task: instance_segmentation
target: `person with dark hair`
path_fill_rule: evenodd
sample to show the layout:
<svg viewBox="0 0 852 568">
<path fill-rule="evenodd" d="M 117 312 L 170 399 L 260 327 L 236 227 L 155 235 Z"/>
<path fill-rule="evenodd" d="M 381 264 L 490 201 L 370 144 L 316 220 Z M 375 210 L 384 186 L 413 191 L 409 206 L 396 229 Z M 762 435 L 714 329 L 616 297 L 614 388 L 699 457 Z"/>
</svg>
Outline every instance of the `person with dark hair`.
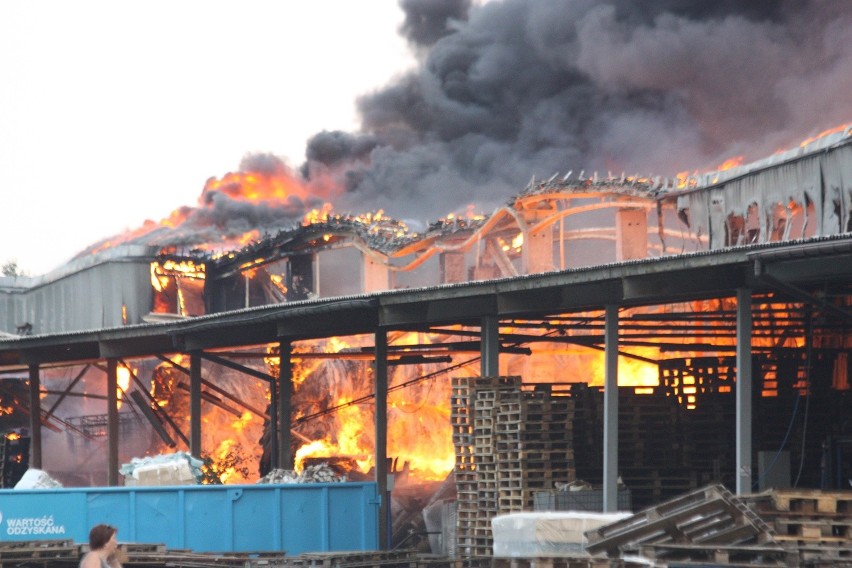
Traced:
<svg viewBox="0 0 852 568">
<path fill-rule="evenodd" d="M 118 545 L 116 537 L 118 531 L 115 527 L 105 524 L 98 524 L 92 528 L 89 534 L 89 546 L 90 550 L 81 558 L 80 564 L 80 568 L 122 568 L 119 559 L 117 555 Z"/>
</svg>

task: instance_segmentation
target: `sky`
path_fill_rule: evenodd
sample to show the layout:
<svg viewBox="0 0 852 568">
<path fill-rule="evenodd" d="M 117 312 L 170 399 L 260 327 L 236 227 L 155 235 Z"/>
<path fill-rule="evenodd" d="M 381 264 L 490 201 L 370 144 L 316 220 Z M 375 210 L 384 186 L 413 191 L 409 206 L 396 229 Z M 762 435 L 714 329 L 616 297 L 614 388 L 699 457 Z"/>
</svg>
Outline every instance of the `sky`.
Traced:
<svg viewBox="0 0 852 568">
<path fill-rule="evenodd" d="M 178 252 L 212 244 L 227 246 L 294 227 L 310 210 L 330 200 L 337 214 L 357 214 L 379 210 L 418 231 L 451 212 L 491 213 L 535 179 L 578 172 L 649 177 L 712 171 L 728 160 L 756 161 L 852 119 L 852 41 L 852 0 L 418 0 L 204 1 L 8 0 L 0 4 L 0 261 L 14 261 L 28 274 L 40 275 L 100 248 L 103 241 L 143 244 Z M 287 187 L 273 198 L 259 199 L 257 179 L 269 190 Z"/>
<path fill-rule="evenodd" d="M 357 125 L 355 99 L 412 65 L 413 54 L 397 31 L 404 15 L 395 1 L 312 0 L 308 2 L 271 0 L 205 1 L 15 0 L 0 3 L 0 196 L 0 264 L 14 260 L 31 276 L 49 272 L 95 241 L 140 226 L 147 218 L 158 222 L 180 205 L 195 206 L 207 178 L 233 172 L 247 153 L 273 153 L 297 167 L 304 160 L 306 139 L 321 130 L 352 129 Z"/>
</svg>

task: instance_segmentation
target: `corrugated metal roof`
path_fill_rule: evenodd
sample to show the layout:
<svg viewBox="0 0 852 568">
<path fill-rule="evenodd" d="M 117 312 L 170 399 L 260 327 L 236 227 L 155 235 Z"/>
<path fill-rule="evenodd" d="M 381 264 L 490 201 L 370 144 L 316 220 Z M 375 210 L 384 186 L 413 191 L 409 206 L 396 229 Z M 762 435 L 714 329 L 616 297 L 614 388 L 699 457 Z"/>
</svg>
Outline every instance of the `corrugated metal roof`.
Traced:
<svg viewBox="0 0 852 568">
<path fill-rule="evenodd" d="M 785 243 L 760 244 L 650 259 L 635 260 L 590 267 L 500 279 L 379 292 L 331 298 L 313 299 L 206 315 L 175 322 L 150 323 L 91 330 L 0 339 L 0 365 L 19 364 L 28 357 L 36 357 L 44 349 L 51 361 L 62 360 L 66 350 L 69 362 L 81 354 L 89 356 L 93 349 L 99 352 L 107 343 L 114 352 L 121 352 L 124 342 L 128 353 L 139 355 L 150 344 L 152 352 L 181 352 L 181 342 L 189 338 L 201 349 L 207 339 L 213 344 L 243 345 L 242 330 L 249 330 L 248 339 L 269 342 L 280 340 L 279 325 L 291 322 L 312 324 L 305 336 L 337 335 L 341 328 L 356 333 L 368 333 L 376 330 L 379 321 L 365 315 L 389 310 L 405 314 L 408 306 L 415 308 L 407 323 L 426 325 L 454 317 L 452 311 L 438 310 L 433 322 L 424 307 L 464 302 L 467 309 L 463 319 L 487 315 L 500 315 L 496 302 L 481 303 L 480 298 L 517 297 L 522 306 L 514 306 L 514 314 L 524 312 L 523 302 L 529 301 L 528 313 L 542 315 L 565 309 L 565 305 L 535 303 L 529 295 L 545 297 L 548 291 L 560 292 L 560 296 L 571 297 L 569 291 L 580 285 L 585 291 L 600 289 L 599 296 L 586 301 L 625 303 L 626 299 L 607 296 L 609 289 L 600 285 L 605 282 L 638 279 L 647 280 L 647 289 L 654 290 L 658 281 L 661 292 L 641 297 L 641 303 L 668 302 L 672 296 L 663 284 L 670 284 L 674 275 L 685 272 L 690 282 L 689 294 L 731 294 L 730 273 L 733 268 L 737 286 L 747 286 L 753 258 L 774 253 L 773 261 L 782 263 L 791 258 L 809 257 L 808 253 L 835 256 L 845 259 L 852 253 L 852 233 Z M 835 262 L 840 278 L 845 279 L 847 262 Z M 689 277 L 693 270 L 702 270 L 699 277 Z M 825 259 L 820 256 L 813 259 L 825 265 Z M 363 316 L 363 321 L 346 319 Z M 287 337 L 294 338 L 294 332 L 289 331 Z"/>
</svg>

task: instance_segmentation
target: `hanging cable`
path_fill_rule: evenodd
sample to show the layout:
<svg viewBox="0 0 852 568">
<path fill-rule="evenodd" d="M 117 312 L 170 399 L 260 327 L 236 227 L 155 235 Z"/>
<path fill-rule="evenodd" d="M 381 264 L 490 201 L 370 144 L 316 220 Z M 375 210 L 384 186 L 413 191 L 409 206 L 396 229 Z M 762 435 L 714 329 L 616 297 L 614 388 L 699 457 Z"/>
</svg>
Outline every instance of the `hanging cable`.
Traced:
<svg viewBox="0 0 852 568">
<path fill-rule="evenodd" d="M 770 463 L 760 475 L 757 480 L 753 484 L 752 489 L 758 488 L 767 475 L 771 472 L 774 467 L 777 460 L 783 451 L 788 441 L 793 428 L 798 411 L 800 396 L 796 396 L 793 411 L 784 437 L 778 449 L 772 459 Z"/>
<path fill-rule="evenodd" d="M 802 474 L 805 458 L 805 452 L 807 444 L 807 429 L 811 387 L 811 376 L 813 337 L 813 313 L 810 305 L 807 305 L 808 310 L 806 316 L 807 322 L 806 347 L 805 378 L 805 403 L 802 432 L 802 445 L 800 453 L 800 462 L 796 478 L 793 487 L 797 487 Z"/>
</svg>

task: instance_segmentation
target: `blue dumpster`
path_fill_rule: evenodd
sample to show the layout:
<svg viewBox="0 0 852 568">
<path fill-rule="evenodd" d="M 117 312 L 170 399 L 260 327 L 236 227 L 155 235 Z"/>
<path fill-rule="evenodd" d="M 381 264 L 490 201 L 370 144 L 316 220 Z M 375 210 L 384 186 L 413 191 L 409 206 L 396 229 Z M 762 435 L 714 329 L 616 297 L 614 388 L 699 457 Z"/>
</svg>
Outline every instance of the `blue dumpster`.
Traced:
<svg viewBox="0 0 852 568">
<path fill-rule="evenodd" d="M 251 552 L 282 551 L 290 555 L 311 552 L 374 550 L 378 548 L 378 500 L 376 483 L 329 483 L 325 484 L 301 484 L 215 485 L 157 487 L 66 488 L 21 490 L 0 490 L 0 541 L 21 541 L 69 539 L 79 543 L 87 543 L 89 530 L 94 524 L 105 523 L 118 527 L 119 542 L 163 544 L 171 548 L 193 550 L 199 552 Z"/>
</svg>

